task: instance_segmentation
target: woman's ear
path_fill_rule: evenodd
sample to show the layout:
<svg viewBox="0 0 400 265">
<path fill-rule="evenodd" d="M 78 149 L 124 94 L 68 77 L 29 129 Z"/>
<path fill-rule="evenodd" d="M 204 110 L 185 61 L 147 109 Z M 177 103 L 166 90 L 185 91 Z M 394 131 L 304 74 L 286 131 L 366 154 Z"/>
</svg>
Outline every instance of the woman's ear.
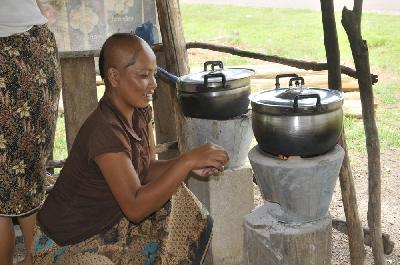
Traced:
<svg viewBox="0 0 400 265">
<path fill-rule="evenodd" d="M 119 73 L 117 69 L 111 67 L 107 69 L 107 72 L 108 80 L 112 87 L 118 87 L 119 81 Z"/>
</svg>

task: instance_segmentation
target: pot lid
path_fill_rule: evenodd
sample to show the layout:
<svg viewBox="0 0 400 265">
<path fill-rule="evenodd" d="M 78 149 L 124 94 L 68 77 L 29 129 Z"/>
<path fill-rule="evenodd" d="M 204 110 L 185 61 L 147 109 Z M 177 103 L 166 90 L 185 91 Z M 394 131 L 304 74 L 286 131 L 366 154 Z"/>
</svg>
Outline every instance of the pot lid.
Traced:
<svg viewBox="0 0 400 265">
<path fill-rule="evenodd" d="M 250 97 L 253 110 L 268 113 L 317 113 L 332 111 L 342 107 L 343 103 L 343 93 L 339 91 L 317 88 L 308 88 L 300 86 L 269 90 L 253 94 Z"/>
<path fill-rule="evenodd" d="M 222 62 L 218 61 L 209 61 L 204 64 L 204 71 L 190 74 L 180 77 L 179 82 L 178 88 L 182 91 L 187 92 L 202 92 L 215 91 L 235 89 L 236 88 L 246 86 L 250 84 L 250 79 L 249 77 L 255 74 L 255 70 L 244 68 L 223 68 Z M 207 70 L 207 66 L 212 65 L 211 70 Z M 220 67 L 215 70 L 215 66 Z"/>
</svg>

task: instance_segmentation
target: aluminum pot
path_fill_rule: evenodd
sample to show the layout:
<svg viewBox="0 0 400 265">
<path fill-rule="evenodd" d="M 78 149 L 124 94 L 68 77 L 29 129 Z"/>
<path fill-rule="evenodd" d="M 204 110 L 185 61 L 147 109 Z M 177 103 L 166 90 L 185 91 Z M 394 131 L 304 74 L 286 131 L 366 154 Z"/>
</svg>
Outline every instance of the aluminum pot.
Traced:
<svg viewBox="0 0 400 265">
<path fill-rule="evenodd" d="M 293 74 L 287 75 L 278 75 L 276 78 L 276 89 L 259 92 L 251 95 L 250 98 L 252 109 L 252 126 L 255 137 L 262 151 L 273 154 L 278 155 L 310 157 L 325 153 L 332 149 L 336 144 L 341 134 L 343 123 L 343 113 L 342 109 L 343 101 L 343 92 L 326 89 L 304 87 L 304 79 Z M 288 88 L 280 88 L 279 77 L 291 77 Z"/>
<path fill-rule="evenodd" d="M 204 71 L 187 75 L 180 77 L 169 77 L 175 81 L 178 92 L 178 98 L 183 114 L 189 117 L 206 119 L 223 120 L 232 118 L 248 112 L 250 89 L 250 77 L 255 74 L 254 70 L 243 68 L 224 68 L 222 61 L 208 61 L 204 63 Z M 158 68 L 159 72 L 168 77 L 168 75 L 163 69 Z M 212 70 L 207 70 L 210 65 Z"/>
</svg>

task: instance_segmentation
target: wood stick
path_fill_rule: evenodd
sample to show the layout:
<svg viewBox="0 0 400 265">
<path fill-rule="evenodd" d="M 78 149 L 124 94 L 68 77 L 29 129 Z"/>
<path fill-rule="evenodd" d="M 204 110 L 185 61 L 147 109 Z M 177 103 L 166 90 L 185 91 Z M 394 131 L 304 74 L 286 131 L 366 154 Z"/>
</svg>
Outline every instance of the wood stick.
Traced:
<svg viewBox="0 0 400 265">
<path fill-rule="evenodd" d="M 382 241 L 384 249 L 384 253 L 389 256 L 393 251 L 395 243 L 394 242 L 390 240 L 390 235 L 385 233 L 382 233 Z M 349 235 L 346 221 L 338 219 L 333 219 L 332 222 L 332 227 L 344 234 Z M 363 228 L 364 242 L 364 244 L 371 247 L 372 246 L 371 233 L 369 229 L 367 228 Z"/>
<path fill-rule="evenodd" d="M 345 155 L 340 174 L 340 182 L 342 198 L 346 219 L 349 225 L 348 233 L 349 239 L 350 260 L 352 265 L 364 265 L 365 257 L 364 241 L 362 227 L 359 217 L 356 195 L 348 153 L 344 130 L 343 128 L 340 143 L 345 151 Z M 342 90 L 342 86 L 340 68 L 340 54 L 336 26 L 333 0 L 320 0 L 324 33 L 324 41 L 328 66 L 328 88 L 336 90 Z"/>
<path fill-rule="evenodd" d="M 232 47 L 222 45 L 218 45 L 206 43 L 196 42 L 189 42 L 186 46 L 188 49 L 193 48 L 200 48 L 205 49 L 227 53 L 238 56 L 256 59 L 277 63 L 294 67 L 307 70 L 320 71 L 329 69 L 327 63 L 321 63 L 309 61 L 291 59 L 283 57 L 272 55 L 267 55 L 260 53 L 246 51 Z M 342 65 L 340 68 L 342 73 L 354 78 L 357 78 L 357 72 L 349 67 Z M 378 75 L 370 75 L 374 83 L 378 82 Z"/>
<path fill-rule="evenodd" d="M 156 148 L 156 153 L 158 154 L 171 150 L 178 150 L 178 142 L 176 141 L 172 141 L 174 142 L 170 142 L 161 144 L 157 144 L 155 150 Z"/>
<path fill-rule="evenodd" d="M 381 223 L 381 179 L 380 156 L 380 148 L 377 128 L 375 120 L 374 103 L 370 70 L 369 56 L 367 42 L 362 38 L 361 31 L 362 0 L 354 0 L 354 7 L 353 11 L 349 10 L 344 6 L 342 13 L 342 24 L 348 36 L 358 77 L 362 107 L 365 135 L 366 133 L 366 144 L 368 156 L 368 181 L 369 191 L 368 214 L 368 225 L 371 232 L 372 251 L 374 258 L 375 265 L 383 265 L 385 262 L 382 240 Z"/>
</svg>

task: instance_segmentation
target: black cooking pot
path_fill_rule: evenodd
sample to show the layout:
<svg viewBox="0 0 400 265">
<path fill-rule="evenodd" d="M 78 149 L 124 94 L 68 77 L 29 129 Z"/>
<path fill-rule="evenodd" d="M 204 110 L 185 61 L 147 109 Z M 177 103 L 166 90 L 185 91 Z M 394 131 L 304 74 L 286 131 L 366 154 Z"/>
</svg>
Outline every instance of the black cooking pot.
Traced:
<svg viewBox="0 0 400 265">
<path fill-rule="evenodd" d="M 204 71 L 179 77 L 174 76 L 162 69 L 158 68 L 159 72 L 165 76 L 176 82 L 178 93 L 178 98 L 183 114 L 189 117 L 206 119 L 223 120 L 232 118 L 248 112 L 250 89 L 250 76 L 254 75 L 254 70 L 243 68 L 224 68 L 222 61 L 209 61 L 204 63 Z M 212 70 L 207 70 L 210 65 Z"/>
<path fill-rule="evenodd" d="M 343 123 L 343 113 L 342 109 L 343 101 L 343 92 L 326 89 L 304 87 L 304 79 L 293 74 L 276 76 L 276 89 L 259 92 L 251 95 L 250 97 L 252 108 L 252 125 L 254 134 L 260 148 L 265 152 L 277 155 L 297 156 L 308 157 L 319 155 L 327 152 L 335 146 L 341 134 Z M 288 88 L 280 88 L 279 81 L 280 77 L 291 77 Z"/>
</svg>

